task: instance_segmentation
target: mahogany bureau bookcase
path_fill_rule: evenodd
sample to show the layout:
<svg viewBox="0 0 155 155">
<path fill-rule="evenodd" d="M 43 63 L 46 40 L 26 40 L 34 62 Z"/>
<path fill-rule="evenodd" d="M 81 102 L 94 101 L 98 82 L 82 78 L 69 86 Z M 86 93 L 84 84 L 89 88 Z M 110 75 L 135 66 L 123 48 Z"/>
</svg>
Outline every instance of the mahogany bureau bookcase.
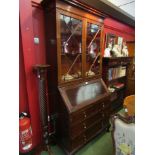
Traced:
<svg viewBox="0 0 155 155">
<path fill-rule="evenodd" d="M 56 138 L 59 145 L 65 150 L 66 154 L 72 154 L 98 134 L 105 130 L 109 124 L 109 92 L 102 78 L 102 59 L 101 52 L 103 49 L 103 23 L 104 15 L 96 10 L 92 9 L 78 1 L 73 0 L 67 2 L 60 0 L 43 0 L 42 4 L 45 14 L 46 47 L 47 63 L 51 65 L 52 69 L 48 73 L 48 87 L 49 101 L 52 105 L 53 111 L 58 113 L 58 117 L 56 125 Z"/>
</svg>

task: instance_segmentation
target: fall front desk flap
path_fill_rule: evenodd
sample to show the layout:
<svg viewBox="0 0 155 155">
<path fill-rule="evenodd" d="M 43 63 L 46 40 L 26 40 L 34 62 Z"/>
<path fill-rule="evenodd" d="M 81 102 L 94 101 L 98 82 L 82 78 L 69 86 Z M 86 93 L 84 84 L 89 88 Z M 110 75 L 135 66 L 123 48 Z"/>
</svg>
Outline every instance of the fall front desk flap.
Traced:
<svg viewBox="0 0 155 155">
<path fill-rule="evenodd" d="M 79 109 L 85 106 L 86 105 L 90 104 L 99 100 L 106 96 L 107 96 L 108 92 L 107 88 L 103 80 L 101 79 L 96 79 L 98 80 L 94 80 L 86 82 L 81 83 L 77 85 L 72 85 L 63 87 L 59 87 L 59 90 L 62 98 L 64 102 L 67 107 L 67 109 L 71 112 Z"/>
</svg>

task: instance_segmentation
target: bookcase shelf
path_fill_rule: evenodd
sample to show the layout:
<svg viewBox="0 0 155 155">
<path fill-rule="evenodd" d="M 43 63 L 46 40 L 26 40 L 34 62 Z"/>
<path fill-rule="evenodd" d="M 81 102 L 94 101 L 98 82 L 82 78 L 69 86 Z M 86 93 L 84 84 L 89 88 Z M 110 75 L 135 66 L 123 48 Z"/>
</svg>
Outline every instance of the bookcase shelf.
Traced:
<svg viewBox="0 0 155 155">
<path fill-rule="evenodd" d="M 118 79 L 123 79 L 127 77 L 125 76 L 121 76 L 123 77 L 118 77 L 111 80 L 108 80 L 109 85 L 111 82 L 112 82 L 120 80 Z"/>
<path fill-rule="evenodd" d="M 130 57 L 126 57 L 108 58 L 107 57 L 102 59 L 102 77 L 106 84 L 109 89 L 109 90 L 113 91 L 112 90 L 114 91 L 110 93 L 111 99 L 110 98 L 111 106 L 111 112 L 112 114 L 115 110 L 116 111 L 122 107 L 123 101 L 126 95 L 126 89 L 128 73 L 128 67 L 130 63 L 131 58 Z M 124 69 L 122 74 L 121 69 Z"/>
</svg>

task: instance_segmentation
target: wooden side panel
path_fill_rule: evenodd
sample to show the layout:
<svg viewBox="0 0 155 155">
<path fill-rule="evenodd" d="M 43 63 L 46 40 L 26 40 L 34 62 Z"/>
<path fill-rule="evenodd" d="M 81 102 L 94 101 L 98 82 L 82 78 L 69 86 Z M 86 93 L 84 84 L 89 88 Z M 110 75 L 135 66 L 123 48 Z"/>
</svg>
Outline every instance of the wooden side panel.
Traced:
<svg viewBox="0 0 155 155">
<path fill-rule="evenodd" d="M 127 45 L 129 53 L 129 55 L 130 57 L 134 57 L 135 55 L 135 42 L 128 42 Z"/>
</svg>

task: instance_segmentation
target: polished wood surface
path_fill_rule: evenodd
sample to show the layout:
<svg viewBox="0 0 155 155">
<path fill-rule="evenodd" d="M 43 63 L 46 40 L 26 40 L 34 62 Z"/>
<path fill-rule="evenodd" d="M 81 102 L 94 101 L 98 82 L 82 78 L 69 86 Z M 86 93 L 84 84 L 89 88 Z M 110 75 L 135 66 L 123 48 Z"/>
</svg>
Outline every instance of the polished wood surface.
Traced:
<svg viewBox="0 0 155 155">
<path fill-rule="evenodd" d="M 134 58 L 135 60 L 134 56 L 131 60 L 131 62 L 128 68 L 128 71 L 127 84 L 126 94 L 127 96 L 135 94 L 135 62 Z"/>
<path fill-rule="evenodd" d="M 48 74 L 48 79 L 49 83 L 48 88 L 49 100 L 53 105 L 54 112 L 58 113 L 58 119 L 56 125 L 56 131 L 57 129 L 56 137 L 58 144 L 64 149 L 67 154 L 73 154 L 81 147 L 90 141 L 94 137 L 102 131 L 106 129 L 109 124 L 108 120 L 109 118 L 109 94 L 106 86 L 104 82 L 101 78 L 102 74 L 102 58 L 101 53 L 103 50 L 103 18 L 99 18 L 95 13 L 91 14 L 87 11 L 83 9 L 79 9 L 78 5 L 70 5 L 59 0 L 51 1 L 44 0 L 42 3 L 45 11 L 46 40 L 47 62 L 52 66 L 52 70 Z M 92 46 L 91 48 L 92 43 L 96 43 Z"/>
<path fill-rule="evenodd" d="M 60 144 L 65 148 L 68 153 L 68 154 L 72 154 L 79 148 L 85 144 L 92 138 L 108 127 L 109 123 L 110 110 L 109 97 L 108 91 L 104 83 L 101 79 L 95 79 L 97 80 L 92 80 L 87 83 L 84 82 L 77 85 L 64 86 L 60 86 L 59 89 L 62 98 L 60 102 L 61 106 L 59 107 L 59 111 L 60 115 L 58 124 L 59 128 L 58 137 Z M 78 94 L 83 92 L 83 91 L 87 93 L 82 95 L 81 96 L 80 100 L 82 101 L 78 102 Z M 87 89 L 87 91 L 84 90 Z M 86 92 L 89 91 L 91 92 Z"/>
<path fill-rule="evenodd" d="M 64 11 L 66 11 L 71 12 L 71 13 L 79 16 L 84 17 L 88 19 L 93 20 L 95 22 L 102 22 L 103 24 L 103 18 L 104 17 L 100 18 L 96 16 L 98 14 L 95 14 L 95 12 L 91 14 L 89 13 L 88 12 L 90 8 L 88 10 L 84 10 L 80 9 L 77 7 L 71 6 L 73 5 L 68 5 L 68 4 L 61 1 L 62 0 L 57 0 L 56 5 L 56 7 Z"/>
<path fill-rule="evenodd" d="M 126 43 L 128 48 L 129 55 L 130 57 L 134 57 L 135 55 L 135 42 L 134 41 L 132 42 L 128 42 Z"/>
<path fill-rule="evenodd" d="M 128 78 L 127 81 L 127 89 L 126 93 L 127 97 L 129 95 L 135 94 L 135 78 Z"/>
</svg>

